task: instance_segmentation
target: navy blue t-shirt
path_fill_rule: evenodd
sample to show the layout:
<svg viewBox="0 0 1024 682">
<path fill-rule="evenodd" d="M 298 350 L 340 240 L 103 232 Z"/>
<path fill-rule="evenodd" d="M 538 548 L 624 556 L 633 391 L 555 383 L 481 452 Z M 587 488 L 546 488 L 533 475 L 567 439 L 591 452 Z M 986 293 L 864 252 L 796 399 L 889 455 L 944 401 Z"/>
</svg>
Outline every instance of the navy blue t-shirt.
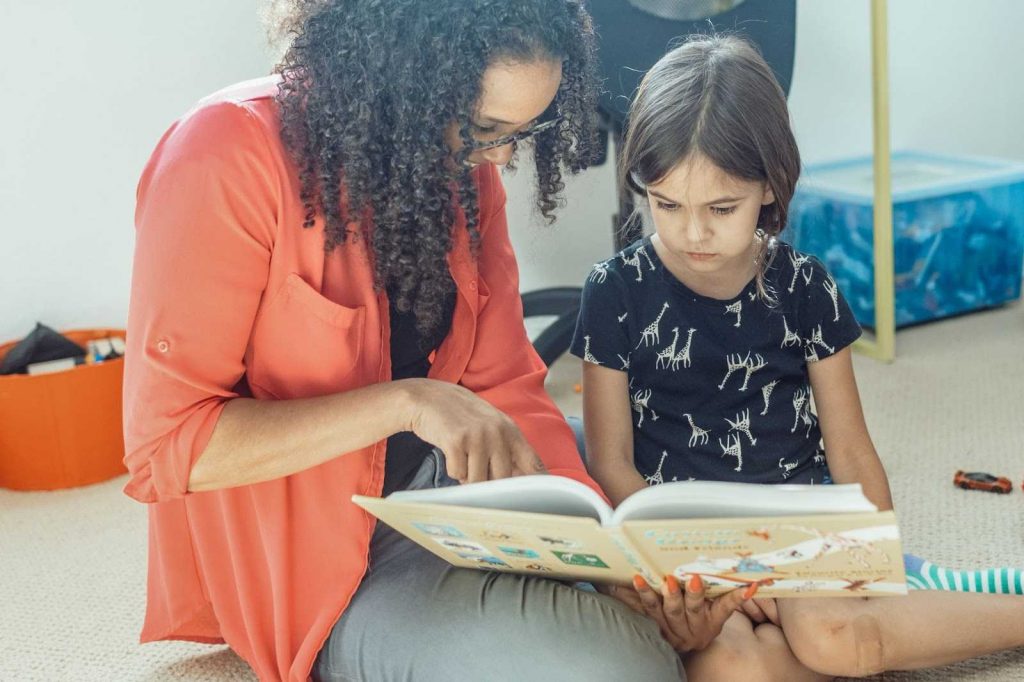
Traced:
<svg viewBox="0 0 1024 682">
<path fill-rule="evenodd" d="M 610 260 L 595 265 L 584 287 L 581 312 L 570 352 L 584 360 L 628 373 L 636 467 L 649 483 L 696 479 L 770 483 L 830 483 L 817 420 L 812 410 L 807 364 L 839 352 L 859 337 L 861 330 L 832 278 L 818 259 L 796 252 L 786 243 L 774 240 L 764 280 L 775 301 L 770 303 L 758 294 L 754 279 L 734 299 L 720 300 L 698 295 L 677 279 L 660 260 L 649 238 L 641 239 Z"/>
</svg>

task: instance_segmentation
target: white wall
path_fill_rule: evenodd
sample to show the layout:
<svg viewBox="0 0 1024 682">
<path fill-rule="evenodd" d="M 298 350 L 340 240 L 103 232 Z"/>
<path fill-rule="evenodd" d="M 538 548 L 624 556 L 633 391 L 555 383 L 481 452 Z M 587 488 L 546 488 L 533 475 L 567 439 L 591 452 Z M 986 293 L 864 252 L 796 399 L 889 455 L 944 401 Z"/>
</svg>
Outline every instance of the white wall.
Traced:
<svg viewBox="0 0 1024 682">
<path fill-rule="evenodd" d="M 0 0 L 0 259 L 0 340 L 21 337 L 38 319 L 59 328 L 124 324 L 129 288 L 135 182 L 149 153 L 165 127 L 199 97 L 232 82 L 267 73 L 272 61 L 257 14 L 257 0 L 179 0 L 169 3 L 122 0 L 50 0 Z M 1024 4 L 1015 0 L 976 0 L 968 4 L 954 0 L 890 0 L 893 146 L 1024 159 L 1024 139 L 1015 122 L 1024 108 L 1024 89 L 1019 85 L 1024 43 L 1014 33 L 1024 22 Z M 790 108 L 805 160 L 814 161 L 870 152 L 870 74 L 868 1 L 864 0 L 798 0 L 798 39 Z M 510 222 L 520 262 L 524 290 L 580 283 L 592 263 L 611 254 L 611 215 L 615 207 L 611 168 L 606 164 L 570 181 L 567 208 L 554 228 L 542 227 L 533 217 L 529 172 L 507 178 Z"/>
<path fill-rule="evenodd" d="M 1024 159 L 1024 140 L 1019 123 L 1024 106 L 1024 47 L 1018 31 L 1024 23 L 1024 3 L 1014 0 L 889 0 L 891 135 L 893 149 L 922 149 L 939 152 Z M 871 152 L 870 17 L 867 1 L 799 0 L 795 74 L 789 101 L 804 160 L 811 162 Z"/>
<path fill-rule="evenodd" d="M 38 321 L 60 328 L 125 325 L 133 243 L 134 191 L 144 163 L 165 128 L 198 98 L 231 82 L 267 73 L 272 63 L 253 0 L 176 0 L 172 2 L 125 0 L 0 0 L 0 340 L 20 338 Z"/>
</svg>

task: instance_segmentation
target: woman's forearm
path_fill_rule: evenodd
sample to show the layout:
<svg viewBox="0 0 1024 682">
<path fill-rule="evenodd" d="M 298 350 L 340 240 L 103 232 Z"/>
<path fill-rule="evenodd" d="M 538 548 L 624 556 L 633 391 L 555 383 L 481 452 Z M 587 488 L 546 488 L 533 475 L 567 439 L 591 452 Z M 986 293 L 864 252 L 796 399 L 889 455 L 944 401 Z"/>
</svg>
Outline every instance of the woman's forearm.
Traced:
<svg viewBox="0 0 1024 682">
<path fill-rule="evenodd" d="M 413 402 L 412 380 L 383 383 L 321 397 L 286 400 L 233 399 L 224 408 L 206 447 L 192 467 L 188 489 L 193 492 L 221 489 L 272 480 L 308 469 L 342 454 L 358 450 L 408 428 Z"/>
</svg>

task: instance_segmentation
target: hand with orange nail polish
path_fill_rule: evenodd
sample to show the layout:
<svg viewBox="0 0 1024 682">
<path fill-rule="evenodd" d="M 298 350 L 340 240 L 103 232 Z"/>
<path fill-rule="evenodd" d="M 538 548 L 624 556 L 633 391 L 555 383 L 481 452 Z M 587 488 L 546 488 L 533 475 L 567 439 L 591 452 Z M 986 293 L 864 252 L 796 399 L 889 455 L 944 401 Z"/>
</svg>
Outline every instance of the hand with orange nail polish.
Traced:
<svg viewBox="0 0 1024 682">
<path fill-rule="evenodd" d="M 746 588 L 733 590 L 715 599 L 706 599 L 704 583 L 699 575 L 690 576 L 684 592 L 675 576 L 665 576 L 660 593 L 652 588 L 642 576 L 635 575 L 633 581 L 640 608 L 636 608 L 636 603 L 625 599 L 623 594 L 614 595 L 635 610 L 640 610 L 657 622 L 664 638 L 678 651 L 685 652 L 703 649 L 719 634 L 727 619 L 756 593 L 756 584 Z M 619 587 L 618 592 L 624 593 L 629 590 Z"/>
</svg>

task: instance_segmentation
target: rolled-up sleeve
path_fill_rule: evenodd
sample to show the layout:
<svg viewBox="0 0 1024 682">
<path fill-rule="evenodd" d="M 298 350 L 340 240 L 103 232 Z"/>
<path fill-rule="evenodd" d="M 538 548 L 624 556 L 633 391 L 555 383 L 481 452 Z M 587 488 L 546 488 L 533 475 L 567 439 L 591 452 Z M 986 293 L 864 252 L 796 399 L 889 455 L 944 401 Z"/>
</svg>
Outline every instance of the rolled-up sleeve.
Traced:
<svg viewBox="0 0 1024 682">
<path fill-rule="evenodd" d="M 280 185 L 264 133 L 250 113 L 240 104 L 220 103 L 195 110 L 173 126 L 161 140 L 144 171 L 137 193 L 136 240 L 128 320 L 124 392 L 125 463 L 131 475 L 124 492 L 142 502 L 157 502 L 186 495 L 192 465 L 205 448 L 226 402 L 238 395 L 233 390 L 245 372 L 243 361 L 259 302 L 266 286 L 280 195 Z"/>
<path fill-rule="evenodd" d="M 479 274 L 489 291 L 489 299 L 479 314 L 475 346 L 461 383 L 513 419 L 542 460 L 550 473 L 568 477 L 584 483 L 604 496 L 600 488 L 587 473 L 577 450 L 574 436 L 563 416 L 544 388 L 547 369 L 530 342 L 524 327 L 518 268 L 509 237 L 505 209 L 505 195 L 497 170 L 490 166 L 488 175 L 481 183 L 481 194 L 490 193 L 482 204 L 486 212 L 482 221 L 482 240 L 479 259 Z"/>
</svg>

